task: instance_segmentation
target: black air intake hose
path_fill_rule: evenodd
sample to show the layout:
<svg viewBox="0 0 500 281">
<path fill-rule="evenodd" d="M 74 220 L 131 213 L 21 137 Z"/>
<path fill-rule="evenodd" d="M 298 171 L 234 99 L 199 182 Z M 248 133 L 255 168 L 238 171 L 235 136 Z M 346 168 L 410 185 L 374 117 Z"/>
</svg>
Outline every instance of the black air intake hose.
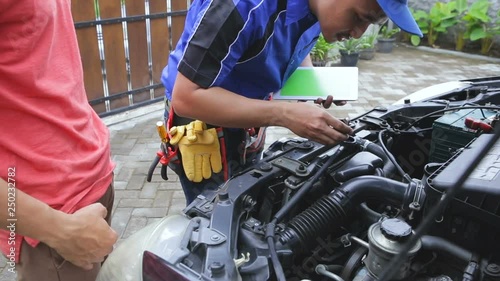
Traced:
<svg viewBox="0 0 500 281">
<path fill-rule="evenodd" d="M 358 140 L 365 150 L 379 157 L 383 160 L 384 164 L 383 170 L 385 175 L 385 176 L 389 176 L 395 172 L 396 168 L 394 165 L 382 148 L 378 145 L 369 141 L 362 139 Z"/>
<path fill-rule="evenodd" d="M 316 203 L 300 214 L 291 220 L 287 228 L 280 234 L 280 242 L 283 244 L 295 245 L 299 243 L 305 248 L 309 245 L 305 242 L 316 239 L 316 234 L 336 226 L 341 225 L 347 216 L 346 211 L 351 209 L 351 207 L 346 205 L 350 201 L 342 191 L 337 190 L 329 195 L 321 198 Z"/>
<path fill-rule="evenodd" d="M 389 179 L 373 176 L 363 176 L 351 180 L 347 182 L 340 188 L 335 190 L 328 195 L 320 199 L 313 205 L 291 220 L 287 227 L 280 235 L 280 242 L 293 247 L 296 243 L 300 243 L 302 247 L 307 248 L 309 243 L 315 240 L 318 234 L 330 233 L 333 230 L 340 227 L 346 219 L 353 207 L 373 197 L 382 198 L 389 203 L 401 205 L 412 199 L 416 189 L 416 184 L 412 183 L 406 184 Z"/>
<path fill-rule="evenodd" d="M 473 253 L 440 237 L 432 236 L 428 235 L 424 235 L 421 239 L 422 244 L 422 248 L 428 250 L 436 251 L 440 253 L 444 253 L 450 255 L 459 259 L 464 262 L 469 262 L 473 256 Z"/>
</svg>

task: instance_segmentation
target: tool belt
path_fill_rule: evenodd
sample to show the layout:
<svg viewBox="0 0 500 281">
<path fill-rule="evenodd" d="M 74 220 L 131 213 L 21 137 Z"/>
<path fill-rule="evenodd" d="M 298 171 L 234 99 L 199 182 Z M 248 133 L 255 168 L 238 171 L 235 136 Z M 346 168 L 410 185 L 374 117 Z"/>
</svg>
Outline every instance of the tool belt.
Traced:
<svg viewBox="0 0 500 281">
<path fill-rule="evenodd" d="M 263 149 L 265 141 L 265 134 L 266 128 L 232 129 L 206 124 L 206 130 L 215 129 L 220 147 L 220 158 L 222 162 L 222 169 L 224 180 L 228 180 L 231 165 L 231 172 L 235 170 L 241 170 L 237 167 L 244 167 L 252 163 L 247 160 L 255 161 Z M 167 179 L 166 170 L 166 165 L 179 175 L 186 172 L 183 168 L 182 155 L 178 145 L 171 145 L 162 140 L 162 144 L 162 149 L 157 154 L 157 158 L 160 157 L 159 161 L 162 165 L 162 178 Z M 197 120 L 195 120 L 177 115 L 171 106 L 170 101 L 166 101 L 166 109 L 169 114 L 166 123 L 166 131 L 169 132 L 173 127 L 186 126 Z M 148 182 L 152 178 L 148 173 Z M 227 160 L 232 161 L 230 166 Z M 173 136 L 165 136 L 169 138 Z M 166 145 L 166 149 L 163 148 Z"/>
</svg>

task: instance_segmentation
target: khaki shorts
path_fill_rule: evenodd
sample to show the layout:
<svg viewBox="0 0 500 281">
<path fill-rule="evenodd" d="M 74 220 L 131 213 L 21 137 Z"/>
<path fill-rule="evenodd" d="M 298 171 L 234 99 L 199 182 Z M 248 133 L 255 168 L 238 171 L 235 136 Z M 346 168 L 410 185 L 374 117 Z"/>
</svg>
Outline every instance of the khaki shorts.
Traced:
<svg viewBox="0 0 500 281">
<path fill-rule="evenodd" d="M 21 248 L 20 260 L 16 267 L 18 281 L 95 281 L 102 264 L 94 264 L 93 269 L 88 271 L 74 265 L 64 260 L 56 251 L 45 244 L 40 242 L 35 248 L 32 247 L 23 240 Z M 114 191 L 113 184 L 111 184 L 105 194 L 97 201 L 107 208 L 107 212 L 106 221 L 111 225 L 111 219 L 114 196 Z"/>
</svg>

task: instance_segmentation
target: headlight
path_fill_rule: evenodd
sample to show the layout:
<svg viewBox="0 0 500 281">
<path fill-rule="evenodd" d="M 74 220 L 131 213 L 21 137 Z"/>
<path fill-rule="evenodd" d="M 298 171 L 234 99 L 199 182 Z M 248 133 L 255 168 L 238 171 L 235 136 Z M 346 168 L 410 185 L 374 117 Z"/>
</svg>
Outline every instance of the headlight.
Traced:
<svg viewBox="0 0 500 281">
<path fill-rule="evenodd" d="M 146 250 L 156 255 L 161 258 L 166 259 L 178 248 L 186 228 L 191 220 L 181 215 L 173 215 L 151 224 L 132 235 L 123 242 L 109 255 L 100 271 L 96 281 L 142 281 L 142 272 L 143 254 Z"/>
</svg>

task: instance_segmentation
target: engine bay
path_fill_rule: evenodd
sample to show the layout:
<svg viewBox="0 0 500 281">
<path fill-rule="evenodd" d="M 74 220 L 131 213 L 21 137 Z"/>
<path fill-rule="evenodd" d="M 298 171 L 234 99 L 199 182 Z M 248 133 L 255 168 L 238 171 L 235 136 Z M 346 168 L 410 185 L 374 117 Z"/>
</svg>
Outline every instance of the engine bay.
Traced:
<svg viewBox="0 0 500 281">
<path fill-rule="evenodd" d="M 376 108 L 347 122 L 355 132 L 346 142 L 329 147 L 301 138 L 283 139 L 274 143 L 264 152 L 263 159 L 251 168 L 233 176 L 217 192 L 201 195 L 183 211 L 191 221 L 181 240 L 180 250 L 167 259 L 155 259 L 154 268 L 144 263 L 144 276 L 161 264 L 176 278 L 166 280 L 342 280 L 366 281 L 373 280 L 414 280 L 429 281 L 470 280 L 487 281 L 500 280 L 500 153 L 500 141 L 496 138 L 500 129 L 500 77 L 466 80 L 467 86 L 423 100 Z"/>
</svg>

